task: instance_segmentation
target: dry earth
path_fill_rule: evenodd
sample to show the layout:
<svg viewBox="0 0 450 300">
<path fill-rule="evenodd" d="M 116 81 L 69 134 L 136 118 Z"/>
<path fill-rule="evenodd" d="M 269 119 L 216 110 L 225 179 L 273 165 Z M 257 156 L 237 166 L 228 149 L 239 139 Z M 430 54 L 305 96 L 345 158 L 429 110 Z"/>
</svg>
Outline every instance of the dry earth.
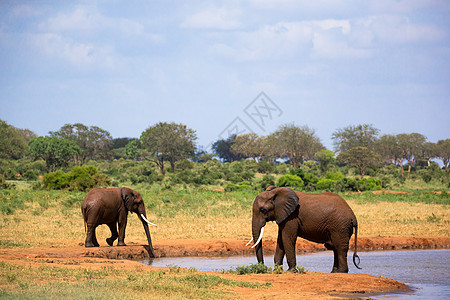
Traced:
<svg viewBox="0 0 450 300">
<path fill-rule="evenodd" d="M 267 298 L 274 299 L 280 298 L 291 299 L 302 297 L 326 299 L 339 298 L 352 298 L 365 297 L 379 293 L 404 292 L 410 290 L 406 285 L 391 279 L 361 274 L 329 274 L 325 273 L 287 274 L 269 274 L 247 275 L 217 274 L 220 276 L 241 281 L 262 282 L 269 282 L 273 285 L 267 289 L 260 290 L 241 288 L 232 288 L 240 298 L 246 298 L 250 296 L 259 299 Z M 106 266 L 122 269 L 139 269 L 143 268 L 158 269 L 154 267 L 144 265 L 132 260 L 145 259 L 149 257 L 144 240 L 137 243 L 129 242 L 127 247 L 110 247 L 106 245 L 96 248 L 86 248 L 81 244 L 70 247 L 14 249 L 0 249 L 0 260 L 13 264 L 25 264 L 31 266 L 39 266 L 43 264 L 73 268 L 102 268 Z M 153 241 L 156 254 L 161 257 L 192 256 L 212 256 L 253 254 L 252 250 L 245 246 L 246 241 L 240 240 L 209 240 L 165 240 Z M 377 250 L 450 248 L 450 237 L 358 237 L 358 251 Z M 297 247 L 299 253 L 325 250 L 324 246 L 303 240 L 298 240 Z M 264 240 L 265 255 L 273 253 L 275 248 L 275 240 Z"/>
</svg>

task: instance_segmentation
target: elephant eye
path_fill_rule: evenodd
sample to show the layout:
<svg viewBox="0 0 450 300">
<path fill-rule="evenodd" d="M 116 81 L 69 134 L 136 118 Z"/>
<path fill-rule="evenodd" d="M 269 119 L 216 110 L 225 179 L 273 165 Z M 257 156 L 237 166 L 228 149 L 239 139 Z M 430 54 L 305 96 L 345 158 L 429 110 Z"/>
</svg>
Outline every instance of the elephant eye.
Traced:
<svg viewBox="0 0 450 300">
<path fill-rule="evenodd" d="M 260 208 L 260 212 L 263 214 L 266 214 L 267 212 L 268 211 L 264 208 Z"/>
</svg>

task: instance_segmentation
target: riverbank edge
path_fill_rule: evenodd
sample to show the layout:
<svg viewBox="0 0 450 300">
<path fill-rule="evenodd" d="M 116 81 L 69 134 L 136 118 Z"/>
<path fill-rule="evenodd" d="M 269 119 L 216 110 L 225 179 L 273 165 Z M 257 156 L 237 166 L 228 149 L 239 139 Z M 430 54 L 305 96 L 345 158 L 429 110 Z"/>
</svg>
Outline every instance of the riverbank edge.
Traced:
<svg viewBox="0 0 450 300">
<path fill-rule="evenodd" d="M 26 248 L 1 249 L 0 259 L 3 256 L 23 256 L 35 258 L 80 258 L 85 257 L 111 259 L 117 259 L 140 260 L 149 258 L 148 248 L 143 241 L 128 242 L 128 246 L 123 247 L 103 245 L 99 247 L 87 248 L 81 243 L 74 246 Z M 175 240 L 156 240 L 153 244 L 156 257 L 210 256 L 254 255 L 254 250 L 250 246 L 246 246 L 247 241 L 243 240 L 229 239 L 179 239 Z M 450 237 L 359 237 L 357 243 L 357 251 L 407 250 L 420 249 L 450 249 Z M 300 254 L 304 253 L 326 251 L 326 249 L 323 244 L 315 243 L 299 238 L 296 245 L 297 253 Z M 269 255 L 274 254 L 276 246 L 276 240 L 263 240 L 264 255 Z M 349 252 L 354 252 L 354 241 L 352 237 Z"/>
</svg>

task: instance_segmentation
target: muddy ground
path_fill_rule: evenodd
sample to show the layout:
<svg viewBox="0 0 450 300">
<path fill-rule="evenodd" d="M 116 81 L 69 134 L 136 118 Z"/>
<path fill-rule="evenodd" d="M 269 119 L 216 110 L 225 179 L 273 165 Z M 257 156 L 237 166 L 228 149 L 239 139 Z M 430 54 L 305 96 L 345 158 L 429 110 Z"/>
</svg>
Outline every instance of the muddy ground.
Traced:
<svg viewBox="0 0 450 300">
<path fill-rule="evenodd" d="M 300 297 L 317 298 L 366 297 L 378 293 L 404 292 L 409 290 L 406 285 L 391 279 L 361 274 L 342 274 L 308 273 L 303 275 L 297 274 L 269 274 L 247 275 L 217 274 L 220 276 L 241 281 L 266 282 L 272 282 L 272 287 L 262 290 L 236 288 L 238 297 L 243 298 L 250 296 L 258 298 L 276 298 L 291 299 Z M 69 247 L 64 247 L 16 249 L 0 249 L 0 261 L 16 264 L 25 264 L 31 266 L 38 266 L 42 264 L 48 264 L 73 268 L 102 268 L 106 266 L 122 269 L 139 269 L 143 268 L 158 269 L 135 261 L 148 258 L 148 249 L 145 245 L 145 241 L 129 241 L 126 247 L 108 246 L 104 244 L 97 248 L 85 248 L 82 243 Z M 162 257 L 195 256 L 217 256 L 254 254 L 252 249 L 245 246 L 246 241 L 240 240 L 162 240 L 154 241 L 154 249 L 157 256 Z M 409 249 L 427 249 L 450 248 L 450 237 L 358 237 L 358 251 Z M 299 239 L 297 243 L 298 253 L 326 250 L 323 245 L 314 243 Z M 276 240 L 264 240 L 264 250 L 266 255 L 274 253 Z"/>
</svg>

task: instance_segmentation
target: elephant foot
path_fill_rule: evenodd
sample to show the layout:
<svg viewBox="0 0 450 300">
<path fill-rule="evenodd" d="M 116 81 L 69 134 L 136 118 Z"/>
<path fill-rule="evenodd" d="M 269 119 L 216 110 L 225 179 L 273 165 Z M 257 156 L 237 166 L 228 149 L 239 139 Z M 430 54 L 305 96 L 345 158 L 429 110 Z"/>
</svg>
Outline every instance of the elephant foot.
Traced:
<svg viewBox="0 0 450 300">
<path fill-rule="evenodd" d="M 117 246 L 125 246 L 127 245 L 123 242 L 118 242 Z"/>
<path fill-rule="evenodd" d="M 109 246 L 113 246 L 113 242 L 116 240 L 113 238 L 107 238 L 106 241 Z"/>
<path fill-rule="evenodd" d="M 91 242 L 87 243 L 85 243 L 85 247 L 99 247 L 99 245 L 96 245 Z"/>
<path fill-rule="evenodd" d="M 297 267 L 291 267 L 286 271 L 293 273 L 298 273 Z"/>
</svg>

